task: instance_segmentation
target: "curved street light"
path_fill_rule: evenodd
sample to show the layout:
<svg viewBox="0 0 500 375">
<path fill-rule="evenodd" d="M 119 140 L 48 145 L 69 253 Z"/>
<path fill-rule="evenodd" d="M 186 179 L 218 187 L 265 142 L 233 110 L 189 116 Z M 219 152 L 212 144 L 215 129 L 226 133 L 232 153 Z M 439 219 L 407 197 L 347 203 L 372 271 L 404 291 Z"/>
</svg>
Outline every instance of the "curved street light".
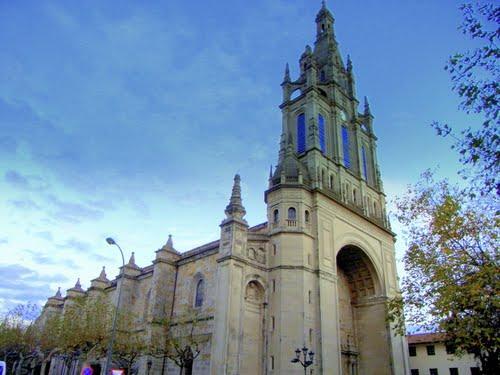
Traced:
<svg viewBox="0 0 500 375">
<path fill-rule="evenodd" d="M 119 286 L 117 281 L 118 295 L 116 309 L 115 308 L 113 319 L 111 334 L 107 350 L 107 356 L 105 368 L 104 375 L 108 375 L 110 369 L 112 357 L 113 346 L 115 337 L 116 327 L 118 312 L 120 304 L 122 287 L 120 282 Z M 123 252 L 120 246 L 110 237 L 105 239 L 109 245 L 113 245 L 117 246 L 121 254 L 122 260 L 122 270 L 125 266 L 125 262 Z"/>
</svg>

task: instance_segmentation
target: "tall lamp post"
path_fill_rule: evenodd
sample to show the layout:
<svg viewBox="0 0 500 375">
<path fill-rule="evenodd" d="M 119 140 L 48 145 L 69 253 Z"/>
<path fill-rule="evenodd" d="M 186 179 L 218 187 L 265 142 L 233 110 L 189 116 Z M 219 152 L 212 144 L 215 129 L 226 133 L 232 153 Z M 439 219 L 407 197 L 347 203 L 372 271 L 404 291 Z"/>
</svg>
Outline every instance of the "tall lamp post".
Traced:
<svg viewBox="0 0 500 375">
<path fill-rule="evenodd" d="M 315 353 L 311 351 L 304 345 L 305 346 L 301 349 L 297 348 L 295 351 L 296 357 L 291 360 L 292 363 L 299 363 L 303 366 L 304 370 L 304 375 L 308 374 L 307 373 L 307 367 L 308 367 L 313 364 L 314 354 Z M 307 358 L 308 354 L 309 356 L 309 361 Z M 302 357 L 301 359 L 301 355 L 302 353 Z"/>
<path fill-rule="evenodd" d="M 118 286 L 118 293 L 116 309 L 115 308 L 113 319 L 111 334 L 107 350 L 107 356 L 105 368 L 104 375 L 108 375 L 110 370 L 112 357 L 113 346 L 115 337 L 116 327 L 118 312 L 120 304 L 122 287 L 121 289 L 121 282 Z M 108 237 L 106 241 L 109 245 L 113 245 L 117 246 L 121 254 L 122 262 L 122 270 L 125 266 L 125 262 L 123 252 L 121 248 L 112 238 Z"/>
</svg>

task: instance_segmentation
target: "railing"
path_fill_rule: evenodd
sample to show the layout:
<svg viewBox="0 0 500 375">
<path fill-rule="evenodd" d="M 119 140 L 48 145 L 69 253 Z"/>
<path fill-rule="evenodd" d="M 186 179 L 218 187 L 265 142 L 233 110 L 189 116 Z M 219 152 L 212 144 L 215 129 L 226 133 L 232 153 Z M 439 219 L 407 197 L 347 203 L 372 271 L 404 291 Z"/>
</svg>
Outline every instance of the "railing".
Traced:
<svg viewBox="0 0 500 375">
<path fill-rule="evenodd" d="M 287 226 L 292 227 L 296 227 L 297 225 L 297 220 L 286 219 L 288 220 L 286 220 L 287 222 Z"/>
</svg>

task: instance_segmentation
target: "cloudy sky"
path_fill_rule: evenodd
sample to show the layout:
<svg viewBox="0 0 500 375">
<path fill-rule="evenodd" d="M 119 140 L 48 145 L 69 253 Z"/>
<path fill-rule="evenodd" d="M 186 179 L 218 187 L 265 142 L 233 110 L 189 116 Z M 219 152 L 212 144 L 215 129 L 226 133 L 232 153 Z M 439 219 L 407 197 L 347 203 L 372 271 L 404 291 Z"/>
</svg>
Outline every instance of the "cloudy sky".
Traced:
<svg viewBox="0 0 500 375">
<path fill-rule="evenodd" d="M 277 161 L 280 121 L 281 82 L 285 63 L 290 61 L 293 79 L 297 76 L 299 55 L 315 38 L 314 17 L 320 6 L 320 0 L 186 1 L 104 1 L 0 1 L 0 311 L 20 302 L 46 300 L 60 285 L 64 291 L 80 277 L 85 288 L 106 264 L 109 276 L 115 276 L 120 261 L 117 249 L 104 243 L 107 236 L 113 236 L 129 256 L 135 250 L 137 263 L 145 267 L 154 257 L 154 252 L 173 234 L 175 247 L 182 252 L 217 238 L 235 172 L 241 173 L 244 200 L 250 225 L 266 221 L 263 197 L 270 163 Z M 328 4 L 336 20 L 335 29 L 343 56 L 352 55 L 359 99 L 368 95 L 375 118 L 380 164 L 387 194 L 391 200 L 427 168 L 439 166 L 440 173 L 451 176 L 458 165 L 448 143 L 436 137 L 429 125 L 433 120 L 443 120 L 460 127 L 470 120 L 457 110 L 458 100 L 450 91 L 450 80 L 443 67 L 448 56 L 469 46 L 457 29 L 460 19 L 457 1 L 337 0 Z M 405 244 L 401 237 L 398 243 L 399 256 Z"/>
</svg>

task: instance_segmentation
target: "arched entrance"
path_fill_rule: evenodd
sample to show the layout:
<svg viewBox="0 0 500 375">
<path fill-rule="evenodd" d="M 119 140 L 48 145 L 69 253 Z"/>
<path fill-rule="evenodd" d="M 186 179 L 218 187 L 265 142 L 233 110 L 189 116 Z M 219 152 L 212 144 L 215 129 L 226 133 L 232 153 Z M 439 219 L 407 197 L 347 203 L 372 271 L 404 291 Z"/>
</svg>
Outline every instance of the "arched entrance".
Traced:
<svg viewBox="0 0 500 375">
<path fill-rule="evenodd" d="M 372 262 L 361 248 L 351 245 L 343 247 L 337 254 L 337 264 L 340 338 L 342 367 L 343 374 L 353 375 L 362 374 L 383 374 L 390 373 L 387 367 L 389 351 L 385 318 L 385 301 L 381 297 L 380 282 Z"/>
<path fill-rule="evenodd" d="M 243 327 L 240 375 L 258 375 L 262 374 L 263 349 L 263 312 L 265 294 L 264 289 L 261 284 L 255 281 L 251 281 L 246 285 L 243 309 Z"/>
</svg>

